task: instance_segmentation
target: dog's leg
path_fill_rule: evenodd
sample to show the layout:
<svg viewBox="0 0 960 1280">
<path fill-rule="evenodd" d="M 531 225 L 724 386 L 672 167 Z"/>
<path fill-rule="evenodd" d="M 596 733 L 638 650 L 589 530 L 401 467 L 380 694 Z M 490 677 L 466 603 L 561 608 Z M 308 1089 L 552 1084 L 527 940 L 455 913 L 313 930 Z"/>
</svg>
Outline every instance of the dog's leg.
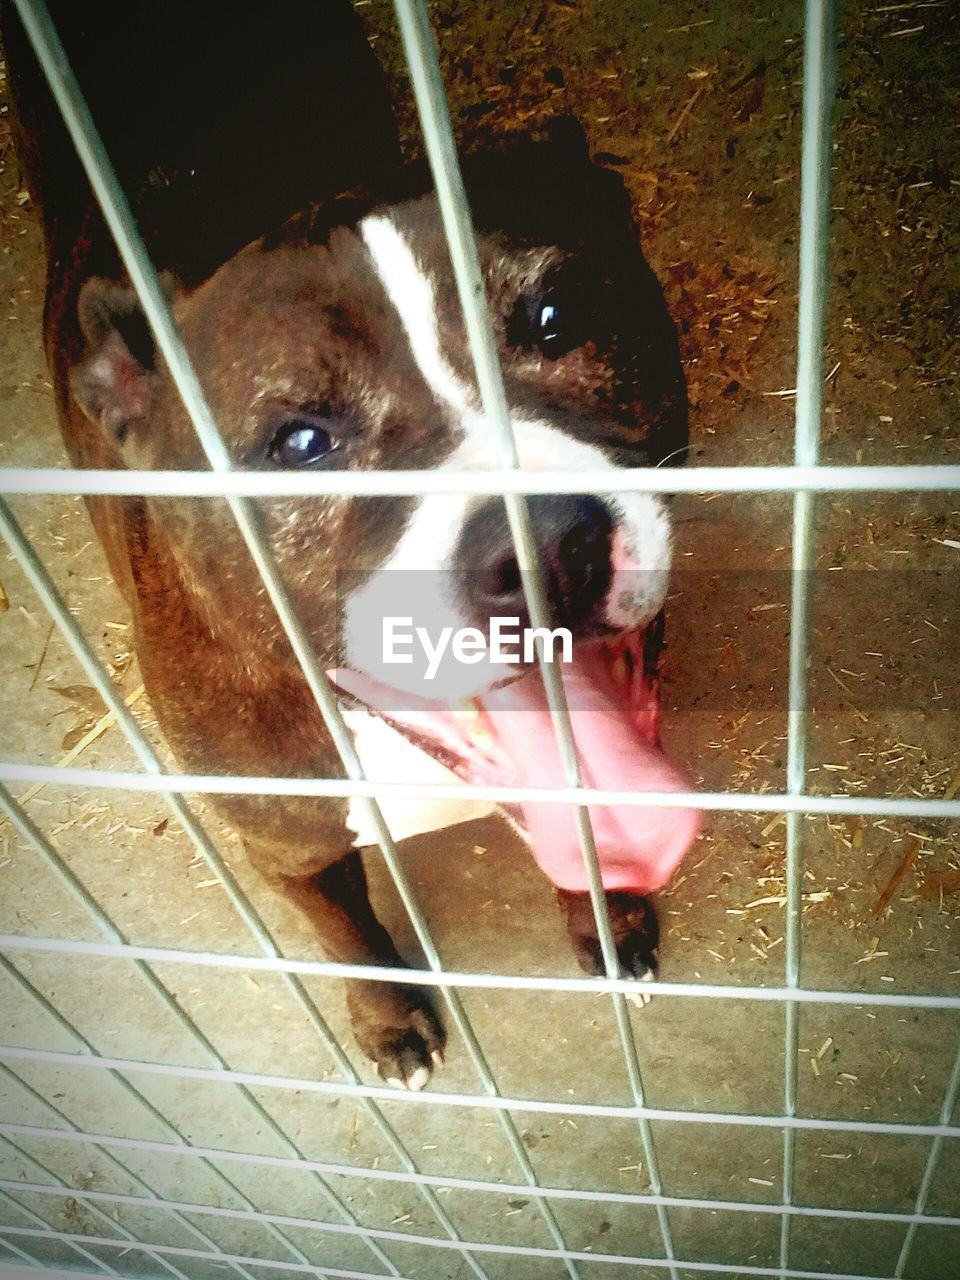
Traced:
<svg viewBox="0 0 960 1280">
<path fill-rule="evenodd" d="M 423 1089 L 436 1066 L 441 1065 L 445 1037 L 427 992 L 415 985 L 357 979 L 347 981 L 347 1000 L 356 1039 L 363 1052 L 374 1062 L 381 1077 L 389 1083 L 414 1090 Z M 354 850 L 319 873 L 301 877 L 273 874 L 273 884 L 298 906 L 316 928 L 328 957 L 336 962 L 382 966 L 405 967 L 389 935 L 375 915 L 368 896 L 367 884 L 360 853 Z"/>
<path fill-rule="evenodd" d="M 622 976 L 634 978 L 643 983 L 655 982 L 658 963 L 659 925 L 650 897 L 617 890 L 605 895 Z M 575 954 L 580 965 L 588 974 L 605 977 L 605 969 L 594 915 L 589 894 L 557 889 L 557 897 L 565 919 Z M 638 992 L 633 1002 L 643 1005 L 649 1003 L 650 996 L 646 991 Z"/>
</svg>

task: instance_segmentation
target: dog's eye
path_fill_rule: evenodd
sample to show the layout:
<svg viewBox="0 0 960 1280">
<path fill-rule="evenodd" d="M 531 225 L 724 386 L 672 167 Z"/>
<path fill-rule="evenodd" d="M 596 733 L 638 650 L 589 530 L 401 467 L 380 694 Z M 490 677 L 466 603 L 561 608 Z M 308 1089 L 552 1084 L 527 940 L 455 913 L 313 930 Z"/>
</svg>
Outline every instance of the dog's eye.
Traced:
<svg viewBox="0 0 960 1280">
<path fill-rule="evenodd" d="M 279 466 L 290 468 L 311 466 L 324 458 L 337 448 L 337 443 L 326 428 L 311 419 L 301 418 L 286 421 L 276 433 L 269 447 L 269 458 Z"/>
<path fill-rule="evenodd" d="M 592 330 L 591 313 L 576 282 L 550 283 L 533 295 L 520 296 L 505 322 L 505 335 L 509 345 L 524 351 L 538 352 L 545 360 L 557 360 L 585 343 Z"/>
<path fill-rule="evenodd" d="M 540 309 L 538 320 L 539 341 L 541 345 L 557 341 L 561 331 L 561 315 L 558 307 L 552 302 L 545 302 Z"/>
<path fill-rule="evenodd" d="M 543 356 L 551 360 L 558 359 L 583 343 L 583 339 L 575 331 L 575 327 L 571 322 L 570 310 L 561 300 L 557 293 L 551 290 L 542 297 L 534 311 L 533 335 L 535 344 Z"/>
</svg>

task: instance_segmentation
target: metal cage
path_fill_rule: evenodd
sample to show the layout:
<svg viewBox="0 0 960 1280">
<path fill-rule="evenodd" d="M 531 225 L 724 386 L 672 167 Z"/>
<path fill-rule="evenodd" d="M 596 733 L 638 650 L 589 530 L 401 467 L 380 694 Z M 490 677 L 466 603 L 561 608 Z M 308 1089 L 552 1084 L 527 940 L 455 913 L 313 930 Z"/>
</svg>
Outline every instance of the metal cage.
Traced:
<svg viewBox="0 0 960 1280">
<path fill-rule="evenodd" d="M 946 1140 L 960 1137 L 954 1113 L 960 1092 L 960 1044 L 935 1124 L 811 1118 L 797 1113 L 798 1016 L 803 1004 L 960 1011 L 960 996 L 813 990 L 800 986 L 802 853 L 801 819 L 808 814 L 864 814 L 958 819 L 960 800 L 829 797 L 805 793 L 811 546 L 817 494 L 834 491 L 946 491 L 960 489 L 960 466 L 820 466 L 819 456 L 833 90 L 834 22 L 830 0 L 806 0 L 795 465 L 782 467 L 693 467 L 592 475 L 521 472 L 517 457 L 430 25 L 423 0 L 396 0 L 396 10 L 455 271 L 486 417 L 495 431 L 498 468 L 455 475 L 415 471 L 313 475 L 235 471 L 202 395 L 121 191 L 42 2 L 15 0 L 211 466 L 205 473 L 87 472 L 51 469 L 0 472 L 0 489 L 9 494 L 147 494 L 226 498 L 344 763 L 347 781 L 169 775 L 5 503 L 0 501 L 0 532 L 135 754 L 143 772 L 0 763 L 0 806 L 104 936 L 100 943 L 11 935 L 0 937 L 3 971 L 25 999 L 67 1036 L 68 1050 L 0 1046 L 0 1074 L 27 1089 L 49 1117 L 47 1126 L 0 1122 L 0 1135 L 23 1158 L 24 1178 L 0 1180 L 0 1199 L 27 1215 L 29 1226 L 0 1225 L 0 1276 L 120 1275 L 132 1256 L 136 1273 L 193 1279 L 198 1261 L 241 1276 L 402 1277 L 394 1246 L 415 1244 L 434 1251 L 438 1276 L 462 1266 L 483 1280 L 492 1264 L 539 1258 L 576 1280 L 628 1265 L 636 1274 L 772 1276 L 814 1280 L 866 1278 L 791 1267 L 791 1226 L 803 1217 L 884 1223 L 903 1233 L 894 1277 L 904 1275 L 921 1224 L 960 1227 L 960 1218 L 927 1214 L 928 1198 Z M 252 505 L 256 496 L 335 493 L 396 495 L 454 491 L 504 496 L 534 626 L 548 616 L 525 501 L 530 493 L 603 491 L 792 493 L 794 497 L 786 791 L 782 793 L 617 794 L 582 786 L 561 684 L 551 665 L 541 662 L 565 772 L 564 789 L 432 788 L 366 782 L 333 693 L 291 605 Z M 662 982 L 657 998 L 770 1001 L 784 1009 L 783 1109 L 775 1115 L 671 1110 L 649 1106 L 625 1001 L 632 984 L 620 978 L 586 805 L 686 805 L 711 810 L 786 814 L 785 981 L 778 987 Z M 521 800 L 574 805 L 608 977 L 600 980 L 453 972 L 444 968 L 423 910 L 378 808 L 378 796 L 461 793 L 512 803 Z M 360 797 L 369 807 L 382 854 L 427 960 L 426 971 L 378 969 L 286 958 L 183 795 L 216 792 Z M 162 797 L 239 914 L 253 942 L 248 956 L 131 945 L 7 787 L 21 782 L 148 791 Z M 460 998 L 460 991 L 498 988 L 610 1000 L 630 1088 L 629 1105 L 534 1100 L 503 1094 Z M 307 976 L 418 982 L 435 988 L 467 1048 L 481 1086 L 477 1093 L 402 1093 L 363 1083 L 302 981 Z M 292 997 L 340 1072 L 336 1080 L 265 1075 L 232 1067 L 159 977 L 178 964 L 274 975 Z M 93 1043 L 32 984 L 25 959 L 40 954 L 122 960 L 181 1025 L 201 1064 L 188 1067 L 111 1055 Z M 798 1203 L 793 1176 L 796 1137 L 804 1131 L 913 1137 L 927 1143 L 925 1166 L 911 1213 L 817 1208 Z M 782 1135 L 782 1201 L 772 1204 L 666 1195 L 658 1167 L 653 1121 L 770 1129 Z M 615 1118 L 636 1124 L 650 1191 L 623 1193 L 543 1185 L 518 1133 L 517 1112 Z M 483 1109 L 499 1124 L 520 1176 L 504 1181 L 425 1174 L 383 1106 Z M 265 1090 L 354 1098 L 396 1159 L 394 1170 L 310 1159 L 261 1100 Z M 282 1154 L 271 1156 L 191 1144 L 149 1096 L 149 1080 L 157 1076 L 230 1085 L 255 1126 L 265 1126 Z M 150 1117 L 152 1138 L 87 1131 L 15 1073 L 25 1063 L 110 1076 Z M 684 1259 L 675 1247 L 670 1214 L 677 1206 L 775 1216 L 781 1225 L 778 1266 Z M 661 1255 L 644 1257 L 569 1248 L 554 1209 L 569 1201 L 653 1208 Z M 552 1243 L 546 1248 L 461 1238 L 441 1198 L 451 1190 L 533 1198 Z M 432 1235 L 365 1227 L 334 1185 L 345 1174 L 377 1186 L 405 1184 L 420 1197 L 437 1230 Z M 30 1139 L 95 1149 L 135 1187 L 135 1196 L 65 1185 L 22 1145 Z M 312 1178 L 324 1207 L 315 1219 L 264 1212 L 234 1176 L 243 1170 L 295 1170 Z M 165 1199 L 137 1169 L 152 1151 L 201 1162 L 235 1207 Z M 103 1225 L 102 1235 L 58 1230 L 21 1200 L 25 1194 L 80 1203 Z M 157 1210 L 193 1239 L 189 1246 L 138 1237 L 110 1214 L 120 1205 Z M 369 1270 L 317 1264 L 298 1242 L 305 1231 L 319 1231 L 334 1244 L 349 1236 L 367 1250 Z M 274 1256 L 230 1254 L 216 1242 L 215 1230 L 226 1218 L 262 1227 Z"/>
</svg>

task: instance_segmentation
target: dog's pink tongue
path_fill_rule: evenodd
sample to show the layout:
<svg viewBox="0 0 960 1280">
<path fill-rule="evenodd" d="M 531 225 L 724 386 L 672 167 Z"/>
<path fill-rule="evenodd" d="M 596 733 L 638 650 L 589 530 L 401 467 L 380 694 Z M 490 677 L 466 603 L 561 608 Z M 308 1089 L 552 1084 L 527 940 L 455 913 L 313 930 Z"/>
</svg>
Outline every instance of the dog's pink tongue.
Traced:
<svg viewBox="0 0 960 1280">
<path fill-rule="evenodd" d="M 659 745 L 657 726 L 658 704 L 657 691 L 638 679 L 627 694 L 612 681 L 606 662 L 597 648 L 579 654 L 561 668 L 584 785 L 613 790 L 673 792 L 690 790 L 689 781 L 666 758 Z M 701 813 L 691 809 L 629 806 L 591 806 L 589 810 L 605 890 L 655 891 L 668 881 L 698 832 Z M 483 695 L 481 701 L 493 724 L 499 748 L 509 756 L 519 785 L 564 786 L 564 777 L 542 682 L 536 671 L 517 681 Z M 573 813 L 569 805 L 537 802 L 523 805 L 524 820 L 538 865 L 559 888 L 587 892 L 588 884 Z"/>
</svg>

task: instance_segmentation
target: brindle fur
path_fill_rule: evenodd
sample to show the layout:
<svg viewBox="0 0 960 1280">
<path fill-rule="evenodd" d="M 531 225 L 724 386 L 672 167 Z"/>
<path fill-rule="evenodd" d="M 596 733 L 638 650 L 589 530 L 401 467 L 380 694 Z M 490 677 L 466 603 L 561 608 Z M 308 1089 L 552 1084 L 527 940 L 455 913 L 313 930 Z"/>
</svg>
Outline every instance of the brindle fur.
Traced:
<svg viewBox="0 0 960 1280">
<path fill-rule="evenodd" d="M 340 0 L 284 0 L 265 23 L 262 5 L 233 0 L 168 0 L 147 10 L 126 0 L 60 0 L 50 6 L 155 263 L 168 283 L 174 313 L 210 404 L 238 463 L 262 467 L 272 422 L 293 408 L 322 407 L 348 426 L 351 467 L 435 466 L 454 443 L 435 427 L 435 407 L 411 364 L 387 357 L 406 348 L 397 322 L 359 268 L 363 249 L 352 228 L 377 191 L 416 197 L 424 173 L 402 174 L 394 125 L 376 64 L 350 6 Z M 581 135 L 559 130 L 544 144 L 520 143 L 501 155 L 480 155 L 467 165 L 483 258 L 506 361 L 507 390 L 515 403 L 536 402 L 562 424 L 585 420 L 621 463 L 654 464 L 686 443 L 685 400 L 675 341 L 659 290 L 638 250 L 621 179 L 590 164 Z M 224 502 L 94 497 L 87 504 L 115 577 L 131 608 L 143 677 L 162 728 L 183 769 L 198 772 L 340 778 L 341 765 Z M 195 434 L 152 342 L 113 245 L 10 6 L 3 33 L 14 93 L 18 152 L 43 225 L 48 261 L 45 339 L 61 427 L 74 466 L 203 467 Z M 360 856 L 352 848 L 344 801 L 226 796 L 217 800 L 257 868 L 311 919 L 328 956 L 342 962 L 396 965 L 401 959 L 370 906 Z M 336 574 L 378 565 L 404 521 L 409 501 L 332 499 L 272 501 L 262 509 L 280 564 L 323 663 L 336 660 Z M 523 265 L 539 245 L 556 264 L 576 260 L 592 281 L 608 282 L 604 315 L 589 346 L 546 368 L 511 350 L 507 321 L 524 285 Z M 424 992 L 411 986 L 355 982 L 347 993 L 358 1041 L 384 1077 L 406 1082 L 436 1061 L 445 1039 Z M 627 894 L 610 895 L 617 941 L 632 973 L 652 964 L 648 914 Z M 423 196 L 405 205 L 401 221 L 422 254 L 446 262 L 436 208 Z M 596 968 L 596 938 L 580 894 L 561 896 L 580 960 Z M 462 376 L 469 377 L 467 347 L 451 284 L 443 294 L 443 317 Z"/>
</svg>

